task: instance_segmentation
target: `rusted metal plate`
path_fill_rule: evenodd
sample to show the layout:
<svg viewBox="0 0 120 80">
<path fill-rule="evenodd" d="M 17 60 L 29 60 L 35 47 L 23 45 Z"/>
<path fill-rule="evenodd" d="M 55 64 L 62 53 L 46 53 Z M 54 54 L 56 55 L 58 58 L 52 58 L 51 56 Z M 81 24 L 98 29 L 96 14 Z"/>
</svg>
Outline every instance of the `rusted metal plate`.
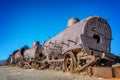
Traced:
<svg viewBox="0 0 120 80">
<path fill-rule="evenodd" d="M 113 76 L 113 69 L 110 67 L 92 67 L 88 69 L 89 75 L 92 75 L 97 77 L 108 78 L 112 78 Z"/>
<path fill-rule="evenodd" d="M 93 76 L 105 78 L 120 78 L 120 67 L 92 67 L 88 68 L 88 74 L 91 76 Z"/>
<path fill-rule="evenodd" d="M 116 78 L 120 78 L 120 67 L 115 67 L 114 70 L 114 74 Z"/>
</svg>

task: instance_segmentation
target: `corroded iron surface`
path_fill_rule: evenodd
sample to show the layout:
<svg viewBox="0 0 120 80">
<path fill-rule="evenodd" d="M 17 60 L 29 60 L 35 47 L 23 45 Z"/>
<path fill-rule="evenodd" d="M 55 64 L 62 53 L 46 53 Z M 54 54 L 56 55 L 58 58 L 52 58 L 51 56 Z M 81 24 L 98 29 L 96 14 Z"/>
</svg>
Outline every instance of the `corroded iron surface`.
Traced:
<svg viewBox="0 0 120 80">
<path fill-rule="evenodd" d="M 88 72 L 90 76 L 92 76 L 104 78 L 120 78 L 120 67 L 90 67 L 89 69 L 88 67 Z"/>
</svg>

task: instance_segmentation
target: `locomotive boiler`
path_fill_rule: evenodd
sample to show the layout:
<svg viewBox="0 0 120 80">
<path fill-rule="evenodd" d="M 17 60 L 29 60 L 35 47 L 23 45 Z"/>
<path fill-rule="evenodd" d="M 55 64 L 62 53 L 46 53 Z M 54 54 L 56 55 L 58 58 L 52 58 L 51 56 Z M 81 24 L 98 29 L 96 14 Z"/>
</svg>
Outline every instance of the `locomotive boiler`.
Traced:
<svg viewBox="0 0 120 80">
<path fill-rule="evenodd" d="M 72 18 L 68 20 L 67 28 L 54 37 L 46 41 L 43 46 L 44 52 L 46 54 L 48 62 L 52 62 L 54 63 L 62 61 L 62 63 L 58 65 L 62 67 L 64 71 L 71 71 L 69 72 L 81 71 L 85 69 L 89 66 L 110 66 L 115 63 L 115 61 L 116 57 L 112 54 L 110 52 L 110 47 L 112 36 L 110 27 L 106 20 L 98 16 L 91 16 L 83 20 L 79 20 L 78 18 Z M 55 63 L 54 65 L 56 65 Z"/>
<path fill-rule="evenodd" d="M 26 65 L 23 65 L 27 68 L 32 68 L 30 67 L 36 68 L 34 67 L 39 67 L 39 65 L 41 62 L 42 61 L 47 58 L 46 57 L 43 53 L 42 50 L 42 45 L 40 45 L 38 41 L 35 41 L 33 44 L 32 48 L 28 49 L 24 51 L 24 55 L 25 63 L 24 64 Z"/>
</svg>

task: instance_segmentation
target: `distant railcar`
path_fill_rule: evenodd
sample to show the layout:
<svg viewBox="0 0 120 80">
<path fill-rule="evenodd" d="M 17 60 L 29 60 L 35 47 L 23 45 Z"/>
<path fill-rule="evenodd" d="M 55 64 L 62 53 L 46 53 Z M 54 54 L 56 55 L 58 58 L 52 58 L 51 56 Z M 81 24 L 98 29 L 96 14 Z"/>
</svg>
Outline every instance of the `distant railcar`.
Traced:
<svg viewBox="0 0 120 80">
<path fill-rule="evenodd" d="M 35 41 L 33 44 L 32 48 L 28 49 L 24 51 L 24 58 L 27 63 L 28 61 L 29 66 L 35 65 L 34 66 L 34 67 L 38 67 L 37 66 L 36 64 L 40 63 L 38 64 L 42 63 L 40 62 L 46 59 L 46 56 L 43 54 L 42 49 L 42 45 L 40 45 L 38 41 Z"/>
</svg>

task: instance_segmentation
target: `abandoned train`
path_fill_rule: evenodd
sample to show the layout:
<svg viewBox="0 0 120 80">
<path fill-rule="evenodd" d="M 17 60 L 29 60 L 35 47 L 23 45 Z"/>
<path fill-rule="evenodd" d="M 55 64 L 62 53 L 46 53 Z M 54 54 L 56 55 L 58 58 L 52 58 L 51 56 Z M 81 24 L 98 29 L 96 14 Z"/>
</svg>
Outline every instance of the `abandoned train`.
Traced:
<svg viewBox="0 0 120 80">
<path fill-rule="evenodd" d="M 24 61 L 25 62 L 29 62 L 28 63 L 31 67 L 31 63 L 40 64 L 38 67 L 44 66 L 45 68 L 46 64 L 48 67 L 46 68 L 54 68 L 61 69 L 65 71 L 75 72 L 77 71 L 81 71 L 85 69 L 90 66 L 111 66 L 117 62 L 119 62 L 120 58 L 110 53 L 110 45 L 112 37 L 111 30 L 109 25 L 106 20 L 98 16 L 91 16 L 81 21 L 77 18 L 72 18 L 68 20 L 67 28 L 54 37 L 46 41 L 45 42 L 42 46 L 37 43 L 39 42 L 35 42 L 32 48 L 28 49 L 24 49 L 22 52 L 19 50 L 15 53 L 12 55 L 19 54 L 17 53 L 22 54 L 22 61 L 23 59 L 25 60 L 21 62 L 19 59 L 18 62 L 25 65 Z M 20 58 L 19 56 L 17 59 Z"/>
</svg>

